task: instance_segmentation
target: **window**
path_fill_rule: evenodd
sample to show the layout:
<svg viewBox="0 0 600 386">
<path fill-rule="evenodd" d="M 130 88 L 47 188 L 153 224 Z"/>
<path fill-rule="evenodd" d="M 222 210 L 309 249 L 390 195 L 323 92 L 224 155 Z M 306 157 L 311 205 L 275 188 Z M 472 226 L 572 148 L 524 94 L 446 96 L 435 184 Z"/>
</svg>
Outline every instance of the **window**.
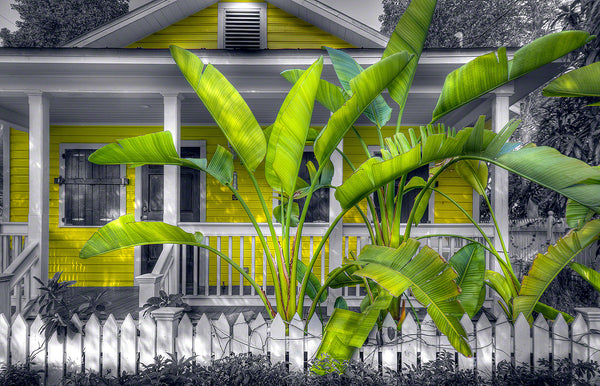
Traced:
<svg viewBox="0 0 600 386">
<path fill-rule="evenodd" d="M 323 188 L 313 192 L 305 220 L 305 223 L 316 223 L 329 222 L 329 198 L 330 189 Z M 298 176 L 308 183 L 310 183 L 310 177 L 307 166 L 307 162 L 311 161 L 318 170 L 318 163 L 311 148 L 312 147 L 307 147 L 303 154 Z M 294 200 L 299 206 L 299 213 L 301 214 L 304 208 L 306 201 L 306 197 L 298 199 Z M 277 200 L 274 200 L 274 206 L 279 205 L 281 201 Z"/>
<path fill-rule="evenodd" d="M 125 176 L 125 165 L 99 165 L 89 162 L 88 158 L 94 151 L 102 146 L 101 144 L 60 144 L 60 176 L 54 180 L 59 186 L 59 226 L 101 226 L 125 214 L 126 200 L 126 186 L 129 182 Z"/>
<path fill-rule="evenodd" d="M 401 212 L 401 223 L 405 223 L 407 222 L 416 197 L 419 194 L 420 190 L 414 188 L 403 196 Z M 422 178 L 427 182 L 429 175 L 429 165 L 424 165 L 408 174 L 406 182 L 408 183 L 412 177 L 417 176 Z M 379 198 L 377 194 L 373 194 L 374 204 L 378 219 L 379 218 L 380 208 Z M 378 146 L 369 146 L 369 150 L 373 156 L 381 157 L 381 153 Z M 426 210 L 421 220 L 422 223 L 429 223 L 429 210 Z M 398 178 L 395 182 L 396 193 L 398 188 L 400 180 Z"/>
<path fill-rule="evenodd" d="M 219 3 L 218 7 L 218 49 L 233 49 L 256 50 L 267 48 L 266 33 L 266 3 Z"/>
</svg>

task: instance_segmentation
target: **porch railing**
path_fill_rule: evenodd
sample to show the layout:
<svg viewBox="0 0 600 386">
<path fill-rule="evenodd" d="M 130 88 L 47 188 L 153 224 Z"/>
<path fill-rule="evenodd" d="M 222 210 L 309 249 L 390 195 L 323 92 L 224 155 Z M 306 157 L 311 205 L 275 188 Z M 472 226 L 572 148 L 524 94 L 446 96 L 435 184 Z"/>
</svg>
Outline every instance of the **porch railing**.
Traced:
<svg viewBox="0 0 600 386">
<path fill-rule="evenodd" d="M 3 280 L 0 280 L 0 309 L 9 314 L 13 313 L 16 314 L 20 313 L 35 293 L 37 287 L 33 278 L 35 275 L 40 276 L 40 255 L 37 241 L 31 244 L 27 238 L 28 228 L 28 223 L 0 223 L 0 276 Z"/>
<path fill-rule="evenodd" d="M 163 250 L 151 274 L 144 275 L 155 290 L 162 289 L 169 293 L 183 293 L 187 298 L 187 302 L 193 305 L 237 305 L 242 306 L 263 305 L 255 290 L 242 276 L 214 253 L 202 248 L 167 245 Z M 274 298 L 274 287 L 268 270 L 267 263 L 262 245 L 252 225 L 247 223 L 181 223 L 181 227 L 188 232 L 200 232 L 204 235 L 205 243 L 233 259 L 238 264 L 257 282 L 270 299 Z M 412 229 L 412 236 L 418 238 L 425 244 L 436 250 L 445 258 L 449 258 L 463 246 L 469 242 L 465 239 L 455 238 L 443 235 L 453 234 L 483 242 L 483 236 L 470 224 L 422 224 Z M 329 238 L 317 259 L 313 271 L 323 284 L 329 271 L 329 250 L 335 248 L 343 252 L 341 256 L 358 255 L 363 247 L 371 242 L 367 228 L 362 224 L 342 224 L 342 239 Z M 313 254 L 327 229 L 328 224 L 305 224 L 302 240 L 301 259 L 306 262 Z M 345 288 L 342 294 L 353 304 L 365 294 L 360 286 Z M 482 224 L 482 228 L 493 242 L 494 229 L 492 225 Z M 147 292 L 140 291 L 140 304 L 150 296 Z M 267 224 L 259 224 L 264 235 L 269 235 Z M 488 267 L 492 263 L 488 259 Z"/>
</svg>

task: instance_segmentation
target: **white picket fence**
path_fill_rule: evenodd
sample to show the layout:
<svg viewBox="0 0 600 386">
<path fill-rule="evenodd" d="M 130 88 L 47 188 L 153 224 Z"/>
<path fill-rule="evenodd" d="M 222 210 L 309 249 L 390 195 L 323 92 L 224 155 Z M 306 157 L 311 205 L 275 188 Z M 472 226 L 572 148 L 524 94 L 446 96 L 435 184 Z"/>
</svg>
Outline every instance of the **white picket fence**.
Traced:
<svg viewBox="0 0 600 386">
<path fill-rule="evenodd" d="M 314 356 L 320 341 L 322 325 L 318 318 L 313 318 L 306 327 L 297 315 L 290 324 L 287 337 L 285 324 L 279 316 L 267 323 L 261 315 L 248 322 L 241 313 L 232 325 L 222 313 L 218 320 L 209 320 L 206 315 L 193 322 L 187 315 L 173 314 L 165 317 L 164 311 L 162 316 L 143 318 L 138 322 L 129 315 L 120 323 L 111 315 L 102 323 L 93 315 L 83 327 L 84 334 L 71 332 L 60 338 L 55 333 L 46 344 L 41 328 L 42 322 L 39 316 L 30 324 L 19 314 L 11 323 L 0 313 L 0 365 L 26 362 L 29 358 L 32 368 L 44 371 L 47 384 L 56 384 L 66 372 L 94 371 L 105 374 L 134 373 L 143 368 L 140 364 L 151 364 L 155 356 L 174 352 L 179 358 L 195 356 L 196 362 L 203 363 L 235 353 L 267 354 L 272 362 L 288 362 L 291 369 L 303 369 Z M 574 322 L 568 325 L 561 316 L 551 323 L 539 316 L 531 327 L 521 314 L 515 324 L 510 323 L 502 313 L 494 324 L 483 314 L 475 324 L 465 315 L 460 321 L 468 333 L 474 358 L 455 355 L 459 368 L 476 369 L 484 376 L 490 376 L 496 364 L 502 361 L 528 364 L 535 367 L 540 359 L 557 360 L 568 357 L 573 361 L 599 360 L 600 331 L 590 329 L 582 314 L 578 314 Z M 440 335 L 428 315 L 418 326 L 411 314 L 406 317 L 401 332 L 397 332 L 394 320 L 388 314 L 380 334 L 373 330 L 364 346 L 355 355 L 355 359 L 364 361 L 375 367 L 386 367 L 394 370 L 434 360 L 441 351 L 454 352 L 445 336 Z M 76 325 L 83 326 L 78 317 L 72 318 Z M 591 323 L 598 323 L 594 318 L 586 314 Z"/>
</svg>

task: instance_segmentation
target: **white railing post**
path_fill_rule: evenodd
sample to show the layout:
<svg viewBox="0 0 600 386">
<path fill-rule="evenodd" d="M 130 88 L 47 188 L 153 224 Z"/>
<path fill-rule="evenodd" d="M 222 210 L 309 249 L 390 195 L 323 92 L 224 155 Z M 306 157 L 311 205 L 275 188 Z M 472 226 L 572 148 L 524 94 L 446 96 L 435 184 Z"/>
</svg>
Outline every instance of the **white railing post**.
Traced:
<svg viewBox="0 0 600 386">
<path fill-rule="evenodd" d="M 329 272 L 342 265 L 343 257 L 343 220 L 340 220 L 331 233 L 329 237 Z M 343 180 L 343 158 L 339 152 L 334 152 L 330 158 L 334 168 L 334 174 L 332 180 L 332 186 L 338 186 L 342 184 Z M 334 198 L 335 189 L 330 189 L 329 210 L 329 222 L 333 221 L 342 211 L 341 206 L 338 201 Z M 332 315 L 335 299 L 342 294 L 341 289 L 330 289 L 327 301 L 327 314 Z M 343 138 L 337 146 L 341 153 L 343 150 Z"/>
<path fill-rule="evenodd" d="M 29 102 L 29 205 L 28 232 L 28 239 L 30 243 L 35 241 L 39 241 L 39 272 L 33 273 L 46 283 L 48 276 L 49 246 L 49 121 L 49 100 L 47 94 L 40 91 L 28 94 Z"/>
<path fill-rule="evenodd" d="M 14 276 L 11 274 L 0 274 L 0 314 L 4 314 L 8 320 L 10 320 L 11 314 L 11 298 L 10 293 L 11 287 L 10 289 L 11 278 Z"/>
<path fill-rule="evenodd" d="M 156 332 L 157 336 L 156 345 L 156 355 L 166 358 L 168 353 L 175 354 L 175 346 L 177 334 L 177 328 L 183 312 L 183 308 L 175 307 L 167 307 L 163 308 L 160 308 L 151 312 L 152 317 L 156 320 Z"/>
<path fill-rule="evenodd" d="M 164 275 L 158 274 L 149 273 L 135 277 L 135 281 L 139 288 L 139 306 L 141 307 L 145 304 L 148 299 L 152 297 L 159 296 L 160 287 L 161 281 Z"/>
</svg>

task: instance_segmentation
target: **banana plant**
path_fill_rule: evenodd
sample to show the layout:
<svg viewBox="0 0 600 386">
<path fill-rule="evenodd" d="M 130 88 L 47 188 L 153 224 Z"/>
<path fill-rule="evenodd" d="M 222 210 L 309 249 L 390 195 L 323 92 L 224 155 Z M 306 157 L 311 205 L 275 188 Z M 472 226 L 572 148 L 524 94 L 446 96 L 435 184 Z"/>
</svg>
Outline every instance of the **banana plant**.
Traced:
<svg viewBox="0 0 600 386">
<path fill-rule="evenodd" d="M 380 130 L 392 114 L 384 98 L 377 98 L 365 115 L 372 121 L 379 137 L 381 157 L 372 157 L 357 130 L 353 130 L 369 159 L 357 168 L 344 157 L 354 172 L 336 191 L 335 196 L 345 211 L 355 206 L 359 210 L 370 233 L 373 246 L 367 246 L 357 258 L 329 274 L 323 289 L 363 283 L 368 294 L 362 314 L 336 309 L 325 329 L 325 337 L 318 353 L 332 355 L 338 360 L 348 359 L 355 348 L 363 344 L 377 318 L 372 317 L 392 304 L 390 294 L 395 297 L 411 293 L 425 307 L 435 323 L 459 352 L 470 355 L 465 333 L 457 319 L 466 311 L 472 317 L 482 305 L 485 283 L 502 295 L 503 307 L 511 319 L 517 319 L 512 306 L 530 316 L 534 309 L 549 316 L 556 316 L 557 311 L 539 302 L 539 297 L 557 272 L 543 269 L 521 286 L 512 269 L 505 245 L 500 252 L 467 211 L 434 184 L 440 175 L 451 167 L 480 194 L 484 195 L 488 177 L 487 164 L 496 165 L 562 193 L 584 207 L 597 212 L 600 201 L 597 183 L 600 177 L 598 171 L 579 161 L 563 156 L 554 149 L 520 145 L 507 142 L 519 123 L 511 121 L 498 135 L 484 129 L 486 119 L 480 118 L 474 127 L 458 131 L 430 124 L 417 130 L 409 129 L 407 135 L 400 132 L 402 115 L 418 62 L 413 60 L 388 87 L 390 97 L 398 104 L 399 111 L 395 136 L 384 139 Z M 591 37 L 585 31 L 568 31 L 545 36 L 519 49 L 509 61 L 505 47 L 477 58 L 448 75 L 437 104 L 432 114 L 432 122 L 491 91 L 567 54 L 587 43 Z M 458 207 L 481 232 L 486 243 L 472 243 L 460 250 L 447 262 L 438 254 L 439 269 L 430 271 L 427 259 L 416 253 L 396 260 L 408 246 L 419 242 L 411 237 L 412 227 L 420 222 L 432 192 L 442 195 Z M 436 4 L 436 0 L 413 0 L 402 16 L 384 52 L 382 59 L 401 50 L 420 56 Z M 317 92 L 317 101 L 333 112 L 352 94 L 347 85 L 352 78 L 362 73 L 362 67 L 345 52 L 328 48 L 328 52 L 340 83 L 341 87 L 322 81 Z M 584 234 L 573 234 L 561 242 L 557 250 L 540 259 L 542 266 L 556 265 L 559 270 L 600 232 L 592 223 Z M 419 192 L 410 211 L 404 234 L 400 234 L 403 198 L 411 189 Z M 414 177 L 408 180 L 408 173 L 432 162 L 436 163 L 427 180 Z M 485 270 L 485 251 L 491 252 L 500 265 L 501 273 Z M 302 74 L 301 70 L 291 70 L 281 74 L 293 84 Z M 357 205 L 365 199 L 373 218 L 369 219 Z M 375 263 L 371 257 L 375 247 L 383 262 Z M 377 195 L 380 206 L 377 214 L 372 197 Z M 529 293 L 534 276 L 538 280 Z M 559 248 L 569 244 L 569 251 Z M 312 306 L 308 316 L 315 310 Z"/>
<path fill-rule="evenodd" d="M 168 131 L 122 140 L 105 146 L 91 155 L 89 161 L 100 164 L 125 164 L 136 166 L 151 164 L 184 166 L 203 171 L 231 190 L 251 221 L 264 250 L 275 292 L 276 308 L 272 305 L 258 284 L 233 259 L 207 244 L 201 234 L 190 234 L 176 226 L 158 222 L 136 222 L 132 215 L 126 215 L 100 228 L 81 249 L 80 257 L 87 258 L 113 250 L 139 245 L 163 243 L 191 245 L 204 248 L 214 253 L 233 267 L 255 288 L 272 318 L 278 312 L 285 321 L 291 321 L 295 314 L 302 311 L 304 297 L 308 295 L 313 298 L 320 287 L 319 282 L 312 272 L 312 268 L 333 228 L 343 215 L 335 219 L 311 257 L 308 268 L 299 260 L 301 235 L 309 204 L 300 213 L 295 198 L 305 196 L 308 203 L 316 189 L 330 186 L 333 173 L 329 159 L 341 139 L 359 117 L 412 59 L 412 55 L 402 52 L 392 55 L 370 67 L 349 81 L 348 86 L 353 94 L 331 116 L 327 124 L 313 141 L 319 168 L 312 165 L 310 181 L 303 181 L 298 176 L 305 143 L 315 135 L 309 127 L 315 100 L 318 96 L 323 59 L 319 58 L 300 76 L 285 98 L 274 123 L 263 131 L 246 103 L 234 86 L 212 65 L 206 65 L 193 53 L 172 45 L 169 50 L 181 71 L 209 112 L 239 158 L 254 187 L 270 230 L 264 235 L 246 200 L 232 184 L 234 171 L 233 154 L 223 146 L 218 147 L 211 160 L 180 158 Z M 269 209 L 256 177 L 256 170 L 263 166 L 266 180 L 280 198 L 282 204 L 273 210 Z M 277 237 L 276 226 L 281 228 L 281 237 Z M 303 286 L 298 291 L 299 281 Z"/>
</svg>

